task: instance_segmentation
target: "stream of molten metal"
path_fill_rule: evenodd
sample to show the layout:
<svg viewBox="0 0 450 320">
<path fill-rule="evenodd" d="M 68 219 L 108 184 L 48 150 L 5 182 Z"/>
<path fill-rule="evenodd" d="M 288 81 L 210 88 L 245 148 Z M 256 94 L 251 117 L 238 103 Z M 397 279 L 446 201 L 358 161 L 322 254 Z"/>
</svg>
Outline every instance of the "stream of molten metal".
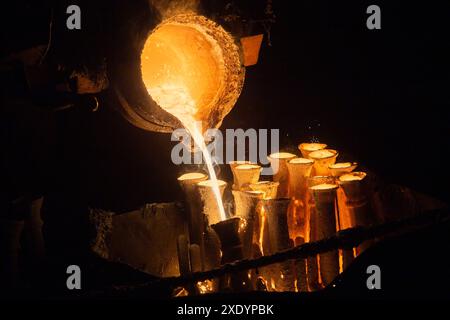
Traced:
<svg viewBox="0 0 450 320">
<path fill-rule="evenodd" d="M 167 84 L 147 89 L 152 98 L 166 111 L 176 117 L 190 134 L 198 148 L 201 150 L 208 170 L 213 192 L 216 199 L 221 220 L 226 220 L 226 216 L 220 191 L 218 181 L 212 162 L 211 156 L 207 148 L 201 129 L 201 122 L 195 119 L 195 115 L 197 112 L 197 108 L 195 102 L 190 95 L 186 87 L 182 85 Z"/>
</svg>

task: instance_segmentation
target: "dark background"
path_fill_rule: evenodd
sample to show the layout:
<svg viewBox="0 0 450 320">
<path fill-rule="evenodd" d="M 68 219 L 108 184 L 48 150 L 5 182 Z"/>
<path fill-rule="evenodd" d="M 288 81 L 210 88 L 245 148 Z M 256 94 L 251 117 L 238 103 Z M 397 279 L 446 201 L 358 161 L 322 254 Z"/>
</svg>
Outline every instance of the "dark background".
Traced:
<svg viewBox="0 0 450 320">
<path fill-rule="evenodd" d="M 450 3 L 438 1 L 417 2 L 403 1 L 295 1 L 273 0 L 276 21 L 271 28 L 271 46 L 264 40 L 258 65 L 247 68 L 245 85 L 236 106 L 225 119 L 222 128 L 279 128 L 281 132 L 281 145 L 284 150 L 297 152 L 297 144 L 313 139 L 319 140 L 340 151 L 349 160 L 355 160 L 376 173 L 388 182 L 407 186 L 448 202 L 449 166 L 448 162 L 450 57 L 449 30 Z M 31 105 L 29 96 L 24 93 L 22 79 L 2 74 L 1 137 L 1 219 L 12 200 L 22 196 L 45 196 L 45 228 L 57 230 L 66 235 L 48 233 L 46 240 L 69 253 L 68 244 L 79 246 L 78 237 L 86 240 L 83 220 L 88 206 L 123 212 L 137 208 L 146 202 L 173 201 L 181 196 L 175 177 L 192 168 L 174 166 L 169 158 L 173 144 L 168 134 L 151 133 L 132 126 L 115 111 L 106 91 L 98 95 L 100 110 L 94 113 L 81 107 L 54 114 Z M 2 58 L 14 52 L 47 42 L 50 7 L 56 8 L 54 30 L 49 56 L 60 58 L 63 63 L 77 65 L 79 56 L 91 68 L 98 66 L 100 56 L 126 43 L 117 43 L 115 32 L 121 27 L 120 20 L 113 20 L 134 1 L 25 1 L 2 3 L 0 51 Z M 448 223 L 438 228 L 415 234 L 413 238 L 404 238 L 398 243 L 386 243 L 371 256 L 363 257 L 334 297 L 340 297 L 346 293 L 357 297 L 367 291 L 360 280 L 368 263 L 382 264 L 383 270 L 383 293 L 395 298 L 416 297 L 446 297 L 448 260 L 444 252 L 448 252 Z M 64 7 L 68 4 L 81 4 L 83 30 L 66 39 Z M 366 29 L 366 7 L 374 3 L 381 7 L 382 30 Z M 258 17 L 262 16 L 266 1 L 236 1 L 245 17 Z M 206 14 L 227 1 L 202 1 Z M 227 166 L 222 166 L 220 176 L 230 178 Z"/>
<path fill-rule="evenodd" d="M 264 39 L 258 64 L 248 68 L 242 93 L 235 107 L 225 119 L 222 128 L 280 128 L 281 148 L 293 152 L 300 142 L 317 139 L 382 176 L 386 181 L 407 186 L 448 201 L 448 170 L 447 155 L 449 128 L 449 27 L 450 5 L 439 1 L 416 2 L 404 1 L 275 1 L 273 3 L 276 20 L 271 29 L 271 47 Z M 3 175 L 7 191 L 18 195 L 23 191 L 62 198 L 65 206 L 87 205 L 121 212 L 133 209 L 147 202 L 170 201 L 179 196 L 176 177 L 188 168 L 176 167 L 170 162 L 171 135 L 146 132 L 131 125 L 112 109 L 104 95 L 99 95 L 101 103 L 100 110 L 94 113 L 76 109 L 52 115 L 40 112 L 11 112 L 3 119 L 4 159 Z M 26 44 L 45 43 L 48 32 L 48 8 L 52 4 L 26 1 L 14 5 L 10 11 L 2 9 L 5 52 L 26 48 Z M 381 7 L 382 30 L 366 29 L 366 7 L 374 3 Z M 83 19 L 102 19 L 112 8 L 100 1 L 91 11 L 82 8 Z M 246 16 L 258 15 L 265 5 L 265 1 L 237 1 Z M 92 34 L 103 34 L 96 43 L 98 47 L 106 40 L 114 43 L 114 35 L 106 28 L 82 31 Z M 79 41 L 70 49 L 89 52 L 92 41 Z M 227 176 L 228 168 L 222 167 L 221 176 Z M 204 1 L 206 10 L 212 2 Z"/>
</svg>

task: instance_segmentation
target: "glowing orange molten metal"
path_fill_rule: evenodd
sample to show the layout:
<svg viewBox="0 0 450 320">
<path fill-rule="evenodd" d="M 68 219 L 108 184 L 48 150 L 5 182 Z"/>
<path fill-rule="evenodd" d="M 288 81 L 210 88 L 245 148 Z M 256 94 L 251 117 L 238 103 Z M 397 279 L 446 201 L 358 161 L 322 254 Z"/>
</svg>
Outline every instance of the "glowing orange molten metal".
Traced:
<svg viewBox="0 0 450 320">
<path fill-rule="evenodd" d="M 204 17 L 192 14 L 182 14 L 170 18 L 162 22 L 148 37 L 141 54 L 141 65 L 142 79 L 152 99 L 163 109 L 177 118 L 190 133 L 195 143 L 202 151 L 209 173 L 214 194 L 218 203 L 219 213 L 222 220 L 226 218 L 218 183 L 209 152 L 206 147 L 202 132 L 211 127 L 216 127 L 220 125 L 224 116 L 230 111 L 237 99 L 243 84 L 244 70 L 240 61 L 238 48 L 233 39 L 224 29 Z"/>
</svg>

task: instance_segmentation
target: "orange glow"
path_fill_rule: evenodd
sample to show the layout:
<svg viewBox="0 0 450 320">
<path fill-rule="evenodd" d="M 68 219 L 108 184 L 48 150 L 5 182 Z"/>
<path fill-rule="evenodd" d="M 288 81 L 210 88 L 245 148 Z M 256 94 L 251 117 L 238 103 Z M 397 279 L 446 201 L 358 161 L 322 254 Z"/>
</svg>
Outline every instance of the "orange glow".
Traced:
<svg viewBox="0 0 450 320">
<path fill-rule="evenodd" d="M 246 37 L 241 38 L 240 41 L 243 48 L 244 58 L 244 62 L 245 66 L 249 66 L 257 64 L 259 55 L 259 52 L 263 38 L 263 34 L 258 34 L 258 35 Z"/>
<path fill-rule="evenodd" d="M 210 223 L 216 223 L 225 220 L 226 216 L 223 204 L 222 197 L 223 191 L 226 186 L 226 181 L 218 180 L 215 174 L 214 170 L 212 166 L 211 159 L 208 152 L 205 152 L 206 148 L 202 148 L 205 146 L 204 141 L 201 149 L 205 157 L 205 162 L 206 162 L 211 179 L 203 181 L 197 183 L 198 188 L 205 191 L 205 194 L 201 197 L 204 197 L 204 201 L 206 201 L 204 210 L 210 210 L 214 208 L 212 212 L 208 212 Z M 215 198 L 217 205 L 215 209 L 212 204 Z M 205 190 L 211 190 L 214 198 L 209 198 L 210 191 Z M 196 143 L 198 142 L 196 139 Z"/>
<path fill-rule="evenodd" d="M 298 145 L 298 148 L 301 152 L 303 157 L 305 158 L 309 158 L 309 154 L 314 151 L 325 149 L 327 146 L 327 144 L 319 143 L 302 143 Z"/>
<path fill-rule="evenodd" d="M 338 186 L 334 184 L 322 183 L 324 184 L 321 184 L 310 187 L 311 190 L 319 191 L 322 190 L 324 191 L 329 190 L 333 190 L 337 189 Z"/>
<path fill-rule="evenodd" d="M 162 25 L 152 33 L 145 44 L 142 54 L 141 62 L 142 78 L 152 97 L 155 92 L 155 88 L 163 88 L 169 86 L 186 88 L 186 91 L 195 102 L 197 109 L 195 113 L 198 119 L 207 106 L 212 103 L 221 85 L 222 75 L 224 71 L 222 67 L 223 59 L 219 50 L 214 48 L 214 44 L 203 32 L 199 27 L 168 23 Z M 161 107 L 165 107 L 158 99 L 154 99 Z"/>
<path fill-rule="evenodd" d="M 234 171 L 235 175 L 235 186 L 236 190 L 244 190 L 249 189 L 248 185 L 253 183 L 257 183 L 259 179 L 261 170 L 262 170 L 261 166 L 253 164 L 243 164 L 235 167 Z"/>
<path fill-rule="evenodd" d="M 290 203 L 288 211 L 288 217 L 289 237 L 295 242 L 297 237 L 305 238 L 305 219 L 304 204 L 302 200 L 293 199 Z"/>
<path fill-rule="evenodd" d="M 278 188 L 279 184 L 278 182 L 268 181 L 259 181 L 259 182 L 251 184 L 248 186 L 254 191 L 260 191 L 264 193 L 263 198 L 266 199 L 271 199 L 276 198 Z"/>
<path fill-rule="evenodd" d="M 226 218 L 219 188 L 209 152 L 206 147 L 202 133 L 211 126 L 219 126 L 223 118 L 234 105 L 242 87 L 244 72 L 240 62 L 239 51 L 232 38 L 224 29 L 205 17 L 192 14 L 180 14 L 163 21 L 148 37 L 141 54 L 141 73 L 144 84 L 153 100 L 163 109 L 177 118 L 190 133 L 195 143 L 202 152 L 208 169 L 213 191 L 217 201 L 220 216 L 222 220 Z"/>
<path fill-rule="evenodd" d="M 318 253 L 316 256 L 317 261 L 316 264 L 317 262 L 318 274 L 318 283 L 321 284 L 323 283 L 321 275 L 320 260 L 320 256 Z"/>
<path fill-rule="evenodd" d="M 296 158 L 294 158 L 289 161 L 289 163 L 294 164 L 302 164 L 309 165 L 313 163 L 314 161 L 311 159 L 304 158 L 298 157 Z"/>
<path fill-rule="evenodd" d="M 351 162 L 343 162 L 339 163 L 336 163 L 329 166 L 330 169 L 345 169 L 350 167 L 354 164 Z"/>
<path fill-rule="evenodd" d="M 334 150 L 326 149 L 322 149 L 324 150 L 319 150 L 311 152 L 309 155 L 311 158 L 316 159 L 321 159 L 328 158 L 332 157 L 336 155 L 336 153 Z"/>
<path fill-rule="evenodd" d="M 366 173 L 362 172 L 353 172 L 341 176 L 339 179 L 340 182 L 359 181 L 362 180 L 366 177 Z"/>
<path fill-rule="evenodd" d="M 315 161 L 313 167 L 314 175 L 321 176 L 328 176 L 330 175 L 330 171 L 329 166 L 335 163 L 338 153 L 336 150 L 330 149 L 323 149 L 321 150 L 314 151 L 310 153 L 309 152 L 309 157 Z"/>
<path fill-rule="evenodd" d="M 187 173 L 182 175 L 179 177 L 178 178 L 179 181 L 192 180 L 202 180 L 207 179 L 207 176 L 205 174 L 197 172 L 190 172 L 192 173 Z"/>
<path fill-rule="evenodd" d="M 273 153 L 269 155 L 270 158 L 275 159 L 292 159 L 296 157 L 297 156 L 291 153 L 285 152 L 279 152 L 277 153 Z"/>
<path fill-rule="evenodd" d="M 173 108 L 191 108 L 188 113 L 201 122 L 205 128 L 218 127 L 224 117 L 234 105 L 242 88 L 245 70 L 240 60 L 239 49 L 235 43 L 233 37 L 220 26 L 205 17 L 194 14 L 180 14 L 165 20 L 155 28 L 146 41 L 141 54 L 141 66 L 142 80 L 150 95 L 160 107 L 173 114 Z M 184 97 L 193 103 L 181 107 L 177 101 L 180 96 Z"/>
<path fill-rule="evenodd" d="M 265 219 L 266 219 L 265 215 L 265 211 L 264 206 L 261 206 L 260 213 L 260 221 L 261 221 L 260 225 L 259 244 L 260 250 L 262 254 L 263 256 L 264 254 L 263 242 L 264 240 L 264 231 Z"/>
<path fill-rule="evenodd" d="M 274 291 L 276 291 L 276 288 L 275 279 L 271 278 L 270 280 L 271 284 L 271 289 Z"/>
<path fill-rule="evenodd" d="M 206 281 L 201 281 L 197 282 L 197 288 L 199 289 L 199 293 L 201 294 L 205 294 L 213 292 L 213 281 L 209 280 L 204 280 Z"/>
</svg>

